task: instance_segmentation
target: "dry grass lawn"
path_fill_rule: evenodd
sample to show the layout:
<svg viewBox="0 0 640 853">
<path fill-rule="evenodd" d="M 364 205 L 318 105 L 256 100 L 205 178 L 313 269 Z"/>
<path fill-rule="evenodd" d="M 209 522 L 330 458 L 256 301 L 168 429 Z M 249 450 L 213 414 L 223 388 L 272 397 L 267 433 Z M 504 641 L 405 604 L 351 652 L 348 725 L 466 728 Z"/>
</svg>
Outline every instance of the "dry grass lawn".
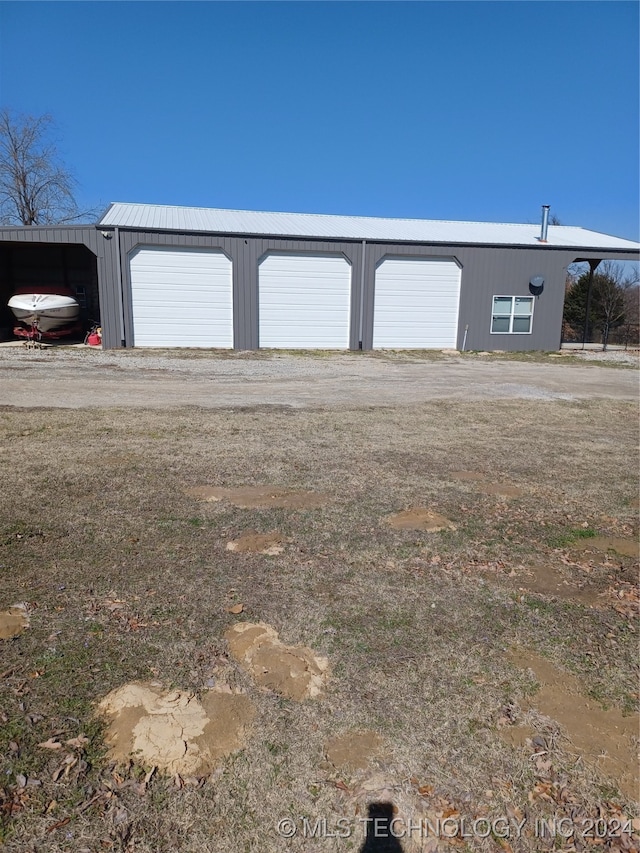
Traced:
<svg viewBox="0 0 640 853">
<path fill-rule="evenodd" d="M 637 411 L 630 404 L 511 401 L 343 411 L 258 408 L 229 410 L 0 410 L 2 489 L 0 496 L 1 609 L 26 601 L 31 625 L 12 640 L 0 640 L 0 839 L 8 853 L 131 851 L 142 853 L 421 850 L 639 849 L 628 822 L 637 815 L 632 774 L 639 742 L 630 736 L 618 754 L 590 755 L 581 738 L 590 728 L 589 710 L 566 723 L 546 714 L 533 662 L 540 657 L 554 666 L 556 693 L 578 688 L 594 714 L 607 710 L 633 727 L 638 704 L 637 560 L 632 554 L 589 550 L 589 539 L 597 535 L 632 543 L 638 534 Z M 162 773 L 136 763 L 115 765 L 106 752 L 105 721 L 96 716 L 96 704 L 111 691 L 135 680 L 204 697 L 212 688 L 244 692 L 256 711 L 244 744 L 204 778 Z M 305 646 L 330 664 L 320 695 L 297 702 L 263 686 L 231 652 L 224 633 L 237 621 L 272 625 L 283 644 Z M 362 820 L 370 801 L 392 802 L 399 818 L 459 821 L 505 817 L 524 828 L 505 837 L 478 824 L 472 835 L 448 839 L 404 835 L 393 847 L 364 837 Z M 186 493 L 197 486 L 232 487 L 270 485 L 325 493 L 331 500 L 312 508 L 239 508 L 226 500 L 202 502 Z M 418 506 L 442 515 L 456 527 L 435 532 L 393 528 L 386 516 Z M 326 753 L 342 754 L 342 734 L 372 747 L 359 769 L 329 761 Z M 247 532 L 278 534 L 275 554 L 226 549 Z M 541 838 L 536 819 L 570 817 L 579 829 L 570 837 Z M 295 837 L 285 840 L 277 829 L 280 819 L 294 820 Z M 591 839 L 588 822 L 599 818 L 609 838 Z M 495 485 L 516 487 L 521 496 L 495 495 Z"/>
</svg>

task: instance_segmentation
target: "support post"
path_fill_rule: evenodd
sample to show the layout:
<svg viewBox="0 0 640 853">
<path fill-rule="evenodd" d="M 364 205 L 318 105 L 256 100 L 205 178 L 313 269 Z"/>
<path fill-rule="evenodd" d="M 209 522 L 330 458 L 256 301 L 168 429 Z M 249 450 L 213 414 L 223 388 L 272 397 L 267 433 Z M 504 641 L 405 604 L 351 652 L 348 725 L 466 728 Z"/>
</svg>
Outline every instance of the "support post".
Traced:
<svg viewBox="0 0 640 853">
<path fill-rule="evenodd" d="M 364 306 L 365 296 L 364 292 L 365 282 L 365 271 L 366 249 L 366 241 L 362 239 L 361 248 L 361 263 L 360 286 L 359 311 L 359 327 L 358 331 L 359 345 L 359 349 L 363 350 L 363 335 L 364 313 Z"/>
<path fill-rule="evenodd" d="M 120 234 L 119 228 L 115 226 L 114 234 L 116 242 L 117 283 L 118 284 L 117 291 L 121 343 L 121 347 L 126 347 L 125 321 L 124 312 L 125 310 L 123 288 L 123 281 L 121 261 Z"/>
<path fill-rule="evenodd" d="M 590 270 L 589 274 L 586 303 L 586 311 L 583 332 L 582 349 L 585 350 L 585 345 L 590 329 L 590 313 L 592 296 L 593 276 L 595 271 L 601 260 L 589 260 L 589 261 Z"/>
</svg>

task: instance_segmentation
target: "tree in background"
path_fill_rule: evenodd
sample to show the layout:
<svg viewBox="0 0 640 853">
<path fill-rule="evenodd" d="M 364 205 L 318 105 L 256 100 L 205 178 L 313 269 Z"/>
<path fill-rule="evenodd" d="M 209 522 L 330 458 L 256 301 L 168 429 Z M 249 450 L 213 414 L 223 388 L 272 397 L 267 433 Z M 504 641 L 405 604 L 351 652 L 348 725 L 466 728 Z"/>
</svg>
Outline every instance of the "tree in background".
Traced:
<svg viewBox="0 0 640 853">
<path fill-rule="evenodd" d="M 35 225 L 70 222 L 76 221 L 88 212 L 80 213 L 75 197 L 76 182 L 68 168 L 61 161 L 53 139 L 55 127 L 52 117 L 46 115 L 38 117 L 18 114 L 4 108 L 0 113 L 0 223 L 7 225 Z"/>
<path fill-rule="evenodd" d="M 633 294 L 638 286 L 638 272 L 625 272 L 624 267 L 615 261 L 605 260 L 599 264 L 593 276 L 591 304 L 587 326 L 588 331 L 587 338 L 595 328 L 600 333 L 603 347 L 605 351 L 612 331 L 625 323 L 627 312 L 633 303 Z M 564 320 L 578 338 L 585 325 L 587 297 L 589 285 L 589 271 L 570 279 L 566 293 L 564 312 Z M 628 322 L 636 323 L 638 318 L 629 318 Z"/>
</svg>

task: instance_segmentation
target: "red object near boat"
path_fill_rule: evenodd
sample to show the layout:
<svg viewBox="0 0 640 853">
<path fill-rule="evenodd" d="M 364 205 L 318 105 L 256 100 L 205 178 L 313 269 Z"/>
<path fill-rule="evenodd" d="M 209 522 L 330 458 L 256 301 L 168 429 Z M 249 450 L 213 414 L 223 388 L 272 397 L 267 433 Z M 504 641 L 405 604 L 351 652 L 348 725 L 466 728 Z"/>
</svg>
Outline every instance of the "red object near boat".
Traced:
<svg viewBox="0 0 640 853">
<path fill-rule="evenodd" d="M 30 340 L 41 340 L 45 341 L 52 340 L 57 340 L 72 335 L 78 335 L 82 333 L 82 327 L 80 323 L 73 324 L 75 325 L 48 331 L 44 331 L 35 326 L 14 326 L 13 333 L 18 337 Z"/>
<path fill-rule="evenodd" d="M 86 341 L 89 346 L 102 346 L 102 341 L 101 334 L 97 331 L 96 331 L 89 334 Z"/>
</svg>

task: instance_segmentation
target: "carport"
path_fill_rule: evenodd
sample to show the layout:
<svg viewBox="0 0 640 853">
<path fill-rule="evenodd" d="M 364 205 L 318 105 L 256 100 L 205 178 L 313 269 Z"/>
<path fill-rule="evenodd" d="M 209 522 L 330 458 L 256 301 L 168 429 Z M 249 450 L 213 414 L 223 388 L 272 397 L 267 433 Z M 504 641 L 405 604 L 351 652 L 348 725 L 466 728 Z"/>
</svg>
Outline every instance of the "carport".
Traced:
<svg viewBox="0 0 640 853">
<path fill-rule="evenodd" d="M 16 340 L 13 331 L 16 321 L 6 303 L 17 288 L 41 285 L 58 285 L 70 288 L 74 292 L 81 307 L 81 320 L 84 329 L 92 323 L 100 324 L 101 319 L 96 250 L 97 238 L 95 227 L 74 227 L 53 226 L 25 228 L 0 228 L 0 341 Z"/>
</svg>

